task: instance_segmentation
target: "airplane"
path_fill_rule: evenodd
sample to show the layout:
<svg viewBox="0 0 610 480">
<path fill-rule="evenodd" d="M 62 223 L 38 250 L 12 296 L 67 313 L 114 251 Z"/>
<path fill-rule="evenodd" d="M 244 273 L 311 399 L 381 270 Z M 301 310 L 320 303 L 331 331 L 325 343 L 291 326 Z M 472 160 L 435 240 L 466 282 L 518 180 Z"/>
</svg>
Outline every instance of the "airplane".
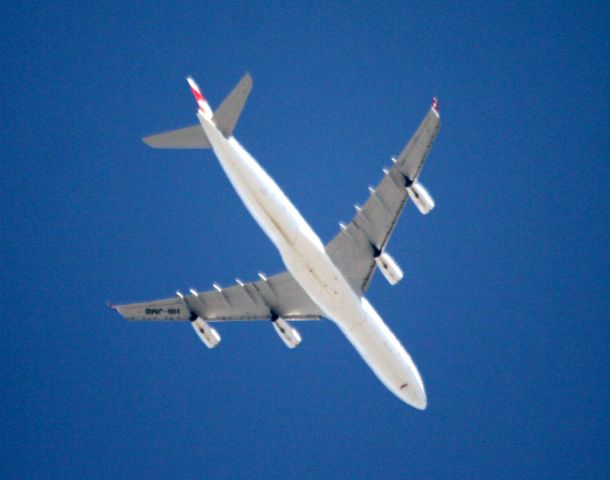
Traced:
<svg viewBox="0 0 610 480">
<path fill-rule="evenodd" d="M 420 126 L 389 169 L 383 169 L 384 177 L 375 188 L 369 187 L 369 198 L 363 206 L 355 206 L 356 214 L 348 225 L 341 223 L 339 232 L 326 246 L 275 182 L 232 135 L 252 87 L 252 78 L 247 72 L 214 113 L 195 81 L 189 76 L 187 80 L 198 106 L 198 125 L 146 137 L 142 140 L 153 148 L 176 149 L 212 149 L 237 193 L 250 213 L 278 250 L 287 270 L 272 277 L 259 273 L 259 280 L 247 283 L 236 278 L 236 285 L 226 288 L 214 283 L 212 290 L 201 293 L 192 288 L 189 295 L 177 291 L 175 297 L 147 302 L 110 306 L 129 320 L 189 320 L 197 335 L 208 348 L 217 347 L 221 336 L 209 323 L 239 320 L 266 320 L 271 322 L 276 332 L 288 348 L 295 348 L 301 341 L 301 335 L 288 321 L 329 319 L 335 323 L 383 384 L 402 401 L 420 410 L 427 408 L 427 398 L 422 378 L 409 354 L 364 296 L 377 268 L 392 286 L 403 278 L 403 272 L 386 250 L 390 236 L 409 198 L 423 215 L 429 213 L 436 205 L 418 178 L 440 127 L 438 100 L 434 99 Z"/>
</svg>

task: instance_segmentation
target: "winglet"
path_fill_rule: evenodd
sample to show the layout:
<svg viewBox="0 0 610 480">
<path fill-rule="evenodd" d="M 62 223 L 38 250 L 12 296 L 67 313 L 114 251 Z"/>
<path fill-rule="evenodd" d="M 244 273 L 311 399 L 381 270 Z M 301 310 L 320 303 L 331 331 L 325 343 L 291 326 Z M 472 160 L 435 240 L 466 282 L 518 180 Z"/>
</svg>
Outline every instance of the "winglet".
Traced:
<svg viewBox="0 0 610 480">
<path fill-rule="evenodd" d="M 203 114 L 203 116 L 209 120 L 211 120 L 213 113 L 208 103 L 201 92 L 199 87 L 192 77 L 188 76 L 187 80 L 194 97 L 199 107 L 199 111 Z"/>
<path fill-rule="evenodd" d="M 438 113 L 439 113 L 439 105 L 437 97 L 433 97 L 432 102 L 432 106 L 431 104 L 432 109 Z"/>
</svg>

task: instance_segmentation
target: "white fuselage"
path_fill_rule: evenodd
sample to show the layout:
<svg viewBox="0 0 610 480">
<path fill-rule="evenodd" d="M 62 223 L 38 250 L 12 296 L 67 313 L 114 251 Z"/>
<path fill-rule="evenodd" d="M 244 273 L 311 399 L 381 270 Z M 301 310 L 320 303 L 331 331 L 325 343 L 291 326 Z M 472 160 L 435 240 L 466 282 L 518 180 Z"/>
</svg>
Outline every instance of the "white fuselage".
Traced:
<svg viewBox="0 0 610 480">
<path fill-rule="evenodd" d="M 287 269 L 328 318 L 337 325 L 386 387 L 406 403 L 420 409 L 426 408 L 427 400 L 422 380 L 416 367 L 408 354 L 368 301 L 355 293 L 326 253 L 322 242 L 298 211 L 273 180 L 241 145 L 233 137 L 225 138 L 207 118 L 197 114 L 202 126 L 222 167 L 248 210 L 279 251 Z"/>
</svg>

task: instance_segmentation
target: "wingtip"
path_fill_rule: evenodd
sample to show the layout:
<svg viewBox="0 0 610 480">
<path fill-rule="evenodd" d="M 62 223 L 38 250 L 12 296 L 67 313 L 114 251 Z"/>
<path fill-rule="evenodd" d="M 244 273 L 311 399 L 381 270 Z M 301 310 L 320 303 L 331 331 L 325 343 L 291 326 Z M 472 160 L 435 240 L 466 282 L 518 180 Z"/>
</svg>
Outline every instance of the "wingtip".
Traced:
<svg viewBox="0 0 610 480">
<path fill-rule="evenodd" d="M 437 96 L 432 98 L 432 103 L 431 108 L 438 113 L 439 113 L 439 104 Z"/>
</svg>

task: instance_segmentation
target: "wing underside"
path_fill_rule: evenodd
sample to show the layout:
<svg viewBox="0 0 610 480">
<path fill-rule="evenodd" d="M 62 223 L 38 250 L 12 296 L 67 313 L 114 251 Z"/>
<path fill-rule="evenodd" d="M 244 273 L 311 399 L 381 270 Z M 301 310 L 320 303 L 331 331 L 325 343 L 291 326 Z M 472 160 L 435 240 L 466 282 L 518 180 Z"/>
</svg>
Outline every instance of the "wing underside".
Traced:
<svg viewBox="0 0 610 480">
<path fill-rule="evenodd" d="M 384 250 L 409 197 L 406 187 L 412 182 L 416 181 L 440 128 L 440 119 L 437 109 L 433 105 L 418 129 L 389 170 L 384 168 L 384 177 L 376 188 L 369 187 L 369 198 L 362 207 L 356 207 L 356 215 L 348 225 L 340 224 L 341 230 L 337 236 L 327 244 L 326 251 L 355 291 L 360 294 L 366 291 L 372 279 L 375 269 L 375 254 Z"/>
<path fill-rule="evenodd" d="M 208 322 L 214 322 L 248 320 L 271 320 L 275 315 L 290 320 L 316 320 L 321 318 L 323 314 L 288 271 L 273 276 L 267 277 L 261 275 L 261 279 L 255 282 L 245 283 L 240 281 L 235 285 L 224 289 L 215 284 L 212 290 L 200 293 L 193 290 L 187 295 L 153 301 L 113 306 L 121 315 L 130 320 L 164 320 L 171 321 L 188 320 L 199 317 Z"/>
<path fill-rule="evenodd" d="M 370 196 L 362 207 L 356 207 L 356 215 L 348 225 L 342 225 L 339 234 L 325 246 L 327 253 L 348 281 L 356 293 L 363 294 L 368 288 L 376 268 L 375 255 L 384 250 L 409 197 L 406 187 L 417 179 L 440 128 L 440 117 L 434 103 L 423 121 L 390 169 L 384 169 L 384 177 L 376 188 L 369 187 Z M 236 285 L 226 288 L 215 285 L 213 289 L 203 293 L 191 290 L 191 294 L 146 302 L 113 306 L 125 318 L 132 320 L 163 320 L 172 321 L 193 319 L 199 317 L 208 322 L 216 322 L 240 320 L 270 320 L 277 316 L 292 320 L 314 320 L 322 318 L 323 314 L 288 271 L 267 278 L 261 275 L 261 279 L 255 282 L 245 283 L 238 281 Z"/>
</svg>

